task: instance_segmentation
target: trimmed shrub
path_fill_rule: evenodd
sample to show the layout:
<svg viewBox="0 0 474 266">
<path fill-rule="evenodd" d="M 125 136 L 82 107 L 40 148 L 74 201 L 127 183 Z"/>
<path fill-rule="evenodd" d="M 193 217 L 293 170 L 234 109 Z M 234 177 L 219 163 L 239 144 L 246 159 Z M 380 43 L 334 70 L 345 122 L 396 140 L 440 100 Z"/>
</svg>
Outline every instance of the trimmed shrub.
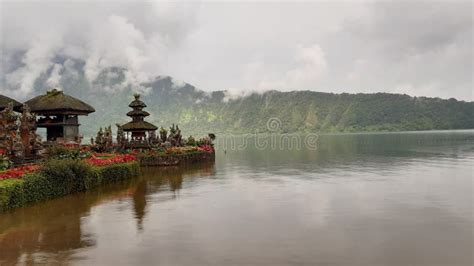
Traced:
<svg viewBox="0 0 474 266">
<path fill-rule="evenodd" d="M 134 176 L 138 176 L 139 174 L 139 164 L 136 162 L 130 162 L 132 163 L 120 164 L 115 164 L 102 167 L 98 168 L 100 175 L 102 178 L 102 182 L 105 183 L 115 182 L 116 181 L 121 180 Z"/>
<path fill-rule="evenodd" d="M 54 185 L 51 189 L 53 194 L 59 196 L 66 195 L 70 193 L 77 192 L 85 190 L 84 179 L 84 175 L 86 165 L 82 162 L 77 160 L 66 159 L 64 160 L 51 160 L 46 162 L 41 169 L 41 173 L 47 177 Z"/>
<path fill-rule="evenodd" d="M 31 203 L 38 202 L 44 200 L 53 198 L 59 196 L 55 192 L 54 188 L 55 186 L 53 182 L 46 176 L 40 173 L 34 173 L 26 175 L 22 178 L 24 182 L 23 183 L 23 188 L 25 203 Z"/>
<path fill-rule="evenodd" d="M 134 162 L 122 164 L 117 164 L 101 167 L 93 167 L 79 160 L 65 159 L 63 160 L 50 160 L 45 163 L 39 172 L 24 175 L 21 179 L 10 179 L 0 180 L 0 212 L 10 209 L 22 206 L 28 203 L 32 203 L 54 198 L 77 192 L 84 191 L 98 186 L 102 183 L 109 183 L 139 175 L 139 166 L 138 162 Z"/>
<path fill-rule="evenodd" d="M 6 210 L 22 206 L 25 202 L 23 189 L 23 185 L 24 181 L 19 179 L 9 179 L 0 181 L 0 212 L 6 211 Z"/>
<path fill-rule="evenodd" d="M 99 170 L 98 169 L 94 167 L 90 167 L 90 169 L 84 179 L 84 184 L 85 190 L 88 190 L 98 186 L 102 183 L 102 177 Z"/>
</svg>

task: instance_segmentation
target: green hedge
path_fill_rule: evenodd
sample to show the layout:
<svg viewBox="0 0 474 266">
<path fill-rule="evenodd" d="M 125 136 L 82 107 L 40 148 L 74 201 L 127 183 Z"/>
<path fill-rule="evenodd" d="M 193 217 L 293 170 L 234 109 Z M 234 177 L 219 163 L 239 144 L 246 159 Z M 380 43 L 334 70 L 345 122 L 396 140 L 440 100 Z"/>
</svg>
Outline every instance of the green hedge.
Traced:
<svg viewBox="0 0 474 266">
<path fill-rule="evenodd" d="M 139 165 L 136 161 L 132 163 L 120 164 L 116 164 L 104 167 L 97 168 L 99 175 L 101 178 L 101 183 L 108 183 L 129 178 L 131 176 L 135 176 L 139 175 L 139 169 L 140 171 Z"/>
<path fill-rule="evenodd" d="M 0 212 L 10 209 L 22 206 L 28 203 L 32 203 L 87 190 L 96 187 L 101 184 L 113 182 L 139 175 L 139 164 L 135 162 L 98 167 L 92 167 L 79 160 L 64 159 L 66 160 L 52 160 L 45 163 L 39 172 L 25 175 L 22 179 L 0 180 Z"/>
<path fill-rule="evenodd" d="M 24 198 L 23 187 L 24 181 L 19 179 L 11 179 L 9 180 L 2 180 L 0 183 L 0 212 L 7 210 L 7 209 L 19 207 L 23 205 L 25 201 Z"/>
</svg>

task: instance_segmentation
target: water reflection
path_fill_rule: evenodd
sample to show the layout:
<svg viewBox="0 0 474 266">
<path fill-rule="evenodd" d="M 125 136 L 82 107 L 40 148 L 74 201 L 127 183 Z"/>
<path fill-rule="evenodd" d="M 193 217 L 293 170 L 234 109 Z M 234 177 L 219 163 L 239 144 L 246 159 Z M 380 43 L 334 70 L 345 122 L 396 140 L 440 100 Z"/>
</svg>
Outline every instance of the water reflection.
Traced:
<svg viewBox="0 0 474 266">
<path fill-rule="evenodd" d="M 40 263 L 49 264 L 65 264 L 73 258 L 74 250 L 92 247 L 96 245 L 95 235 L 82 230 L 82 218 L 90 215 L 91 211 L 95 206 L 105 204 L 112 201 L 118 201 L 131 198 L 134 215 L 138 230 L 143 231 L 143 221 L 146 215 L 147 195 L 162 190 L 169 190 L 177 193 L 181 188 L 184 179 L 190 179 L 204 177 L 214 174 L 214 163 L 204 163 L 185 167 L 151 168 L 142 169 L 142 175 L 138 178 L 100 188 L 96 190 L 77 194 L 22 208 L 0 215 L 0 265 Z"/>
<path fill-rule="evenodd" d="M 16 261 L 23 261 L 38 260 L 45 263 L 61 263 L 68 259 L 68 251 L 94 245 L 95 243 L 93 239 L 81 231 L 81 217 L 87 213 L 91 206 L 90 201 L 74 200 L 75 205 L 68 205 L 62 200 L 56 200 L 43 204 L 39 204 L 30 208 L 24 208 L 15 212 L 1 215 L 0 224 L 0 242 L 2 263 L 12 263 Z M 79 197 L 74 196 L 75 199 Z"/>
<path fill-rule="evenodd" d="M 318 140 L 318 146 L 316 150 L 279 148 L 279 147 L 260 150 L 255 148 L 255 138 L 235 137 L 221 137 L 218 144 L 222 149 L 226 149 L 226 154 L 221 150 L 218 156 L 226 166 L 240 166 L 245 165 L 253 170 L 277 172 L 281 170 L 295 169 L 317 173 L 334 173 L 334 171 L 366 171 L 375 168 L 379 170 L 389 171 L 393 167 L 397 168 L 411 164 L 415 160 L 421 160 L 425 161 L 436 158 L 446 158 L 451 159 L 471 155 L 474 150 L 474 132 L 470 131 L 413 132 L 401 133 L 353 134 L 321 135 Z M 241 151 L 236 148 L 245 141 L 249 142 L 245 151 Z M 272 136 L 258 136 L 262 138 L 272 139 Z M 231 149 L 231 143 L 235 144 L 236 149 Z"/>
<path fill-rule="evenodd" d="M 143 229 L 143 220 L 145 216 L 146 212 L 146 207 L 147 203 L 146 199 L 147 189 L 147 182 L 143 179 L 136 187 L 136 188 L 132 196 L 133 200 L 133 205 L 135 214 L 135 218 L 137 221 L 137 226 L 138 230 L 142 231 Z"/>
<path fill-rule="evenodd" d="M 473 231 L 472 165 L 474 161 L 474 131 L 421 133 L 322 135 L 317 150 L 258 150 L 250 146 L 245 151 L 219 150 L 214 164 L 195 165 L 184 168 L 144 168 L 140 177 L 83 194 L 79 194 L 31 206 L 0 215 L 0 264 L 43 262 L 50 264 L 114 265 L 118 264 L 135 265 L 319 265 L 472 265 Z"/>
<path fill-rule="evenodd" d="M 173 197 L 176 198 L 179 191 L 182 188 L 183 180 L 187 178 L 187 182 L 192 183 L 194 179 L 213 176 L 215 172 L 214 163 L 205 162 L 203 163 L 181 167 L 176 166 L 159 168 L 151 167 L 146 167 L 141 169 L 141 175 L 140 180 L 135 187 L 132 195 L 135 217 L 137 220 L 137 227 L 139 230 L 143 230 L 143 220 L 146 214 L 147 199 L 147 195 L 156 193 L 160 191 L 168 189 L 173 192 Z"/>
</svg>

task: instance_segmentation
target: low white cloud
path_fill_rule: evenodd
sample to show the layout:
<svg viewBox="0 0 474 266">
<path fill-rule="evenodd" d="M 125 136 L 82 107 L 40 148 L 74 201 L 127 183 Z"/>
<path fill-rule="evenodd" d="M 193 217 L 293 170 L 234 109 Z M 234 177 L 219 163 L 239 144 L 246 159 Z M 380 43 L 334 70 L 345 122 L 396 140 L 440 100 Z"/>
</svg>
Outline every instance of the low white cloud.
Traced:
<svg viewBox="0 0 474 266">
<path fill-rule="evenodd" d="M 245 65 L 242 77 L 246 88 L 236 89 L 229 89 L 232 91 L 246 91 L 243 93 L 232 92 L 232 95 L 246 95 L 253 92 L 261 92 L 271 90 L 280 90 L 284 91 L 295 90 L 309 90 L 313 89 L 318 85 L 320 80 L 326 75 L 327 69 L 327 64 L 324 52 L 319 45 L 315 44 L 308 46 L 298 46 L 293 54 L 290 54 L 291 58 L 290 68 L 281 70 L 273 68 L 270 64 L 260 61 L 256 61 Z"/>
<path fill-rule="evenodd" d="M 62 65 L 58 64 L 54 64 L 50 75 L 47 81 L 48 86 L 54 88 L 59 86 L 59 84 L 61 77 L 61 72 L 64 68 Z"/>
<path fill-rule="evenodd" d="M 227 102 L 239 99 L 252 94 L 256 93 L 260 93 L 263 91 L 252 90 L 248 90 L 250 89 L 245 90 L 241 88 L 230 88 L 224 91 L 224 97 L 222 100 L 223 102 Z"/>
<path fill-rule="evenodd" d="M 177 79 L 172 77 L 171 80 L 172 78 L 172 88 L 177 89 L 184 87 L 186 84 L 186 82 Z"/>
<path fill-rule="evenodd" d="M 68 75 L 80 74 L 73 68 L 82 67 L 71 62 L 84 62 L 83 70 L 87 79 L 92 83 L 105 70 L 112 67 L 124 68 L 125 80 L 118 86 L 106 86 L 94 89 L 112 90 L 129 87 L 142 92 L 148 90 L 139 84 L 149 81 L 165 71 L 168 54 L 179 47 L 181 43 L 195 27 L 193 23 L 197 4 L 190 3 L 142 2 L 138 4 L 130 1 L 118 2 L 111 1 L 87 2 L 83 1 L 61 2 L 18 1 L 20 2 L 2 2 L 2 35 L 9 38 L 1 38 L 2 56 L 20 60 L 6 60 L 2 57 L 2 93 L 22 98 L 32 93 L 36 79 L 48 73 L 47 82 L 48 86 L 57 86 L 60 79 L 60 73 L 63 68 Z M 57 58 L 70 58 L 60 63 Z"/>
<path fill-rule="evenodd" d="M 283 81 L 281 86 L 285 86 L 287 88 L 292 88 L 297 89 L 301 88 L 308 89 L 312 89 L 318 85 L 318 81 L 326 74 L 327 68 L 327 64 L 324 52 L 322 50 L 319 45 L 313 45 L 309 47 L 299 47 L 296 56 L 298 66 L 292 69 L 285 73 L 285 78 Z"/>
<path fill-rule="evenodd" d="M 125 69 L 125 80 L 120 84 L 92 88 L 114 90 L 130 87 L 140 91 L 148 91 L 139 85 L 158 76 L 170 76 L 190 83 L 206 91 L 229 90 L 227 99 L 269 90 L 311 90 L 331 92 L 404 92 L 415 95 L 472 100 L 472 2 L 452 1 L 398 1 L 300 2 L 296 3 L 276 2 L 217 2 L 107 1 L 5 1 L 1 2 L 1 44 L 0 92 L 22 99 L 31 95 L 37 78 L 49 72 L 48 85 L 53 86 L 64 77 L 80 76 L 84 70 L 88 80 L 93 81 L 105 68 L 116 67 Z M 400 84 L 410 89 L 402 90 Z"/>
<path fill-rule="evenodd" d="M 96 27 L 90 33 L 88 39 L 92 40 L 87 44 L 85 72 L 86 76 L 89 80 L 95 80 L 102 70 L 111 67 L 122 67 L 127 69 L 127 73 L 128 83 L 133 84 L 137 82 L 145 82 L 149 78 L 150 71 L 149 70 L 152 65 L 150 62 L 158 57 L 157 53 L 160 51 L 159 47 L 150 47 L 154 42 L 145 38 L 144 33 L 138 29 L 129 21 L 124 17 L 111 14 L 103 24 Z"/>
<path fill-rule="evenodd" d="M 15 89 L 13 92 L 15 97 L 22 95 L 29 94 L 33 89 L 34 83 L 39 76 L 47 71 L 51 67 L 53 66 L 52 60 L 62 45 L 61 37 L 52 32 L 45 31 L 44 32 L 32 40 L 28 49 L 21 60 L 21 66 L 6 74 L 6 81 Z"/>
<path fill-rule="evenodd" d="M 345 78 L 346 84 L 360 91 L 371 92 L 383 91 L 397 93 L 404 93 L 415 96 L 428 96 L 446 98 L 454 97 L 460 99 L 472 101 L 472 75 L 473 71 L 472 60 L 472 3 L 455 1 L 429 2 L 411 2 L 386 3 L 380 1 L 368 7 L 368 15 L 349 21 L 343 29 L 351 37 L 352 43 L 342 43 L 341 46 L 349 46 L 358 52 Z"/>
</svg>

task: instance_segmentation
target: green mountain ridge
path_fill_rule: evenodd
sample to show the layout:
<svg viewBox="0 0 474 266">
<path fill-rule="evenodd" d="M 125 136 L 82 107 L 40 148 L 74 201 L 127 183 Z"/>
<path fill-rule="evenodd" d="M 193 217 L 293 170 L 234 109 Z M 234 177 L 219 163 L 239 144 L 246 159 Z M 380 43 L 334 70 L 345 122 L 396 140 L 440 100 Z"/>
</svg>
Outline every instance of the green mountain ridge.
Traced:
<svg viewBox="0 0 474 266">
<path fill-rule="evenodd" d="M 227 99 L 226 91 L 204 92 L 187 83 L 177 83 L 169 76 L 160 76 L 151 82 L 142 84 L 149 91 L 143 94 L 142 99 L 148 106 L 145 110 L 152 114 L 146 120 L 158 126 L 170 127 L 173 123 L 179 125 L 185 135 L 205 134 L 211 131 L 218 134 L 231 133 L 280 132 L 284 133 L 297 132 L 340 132 L 385 131 L 440 130 L 447 129 L 474 129 L 474 102 L 459 101 L 455 99 L 445 99 L 422 97 L 412 97 L 407 95 L 383 93 L 365 94 L 339 94 L 310 91 L 293 91 L 289 92 L 269 91 L 259 94 L 255 93 L 234 99 Z M 124 69 L 118 68 L 111 68 L 103 71 L 94 82 L 89 82 L 84 77 L 82 62 L 76 62 L 75 73 L 61 73 L 60 87 L 67 93 L 83 100 L 95 107 L 96 112 L 87 117 L 81 118 L 81 133 L 86 136 L 93 136 L 99 127 L 125 123 L 130 120 L 125 114 L 131 109 L 127 106 L 133 98 L 134 88 L 128 87 L 120 89 L 114 88 L 125 80 Z M 35 93 L 40 94 L 49 89 L 45 77 L 35 83 Z M 269 128 L 269 121 L 275 123 L 273 128 Z"/>
</svg>

